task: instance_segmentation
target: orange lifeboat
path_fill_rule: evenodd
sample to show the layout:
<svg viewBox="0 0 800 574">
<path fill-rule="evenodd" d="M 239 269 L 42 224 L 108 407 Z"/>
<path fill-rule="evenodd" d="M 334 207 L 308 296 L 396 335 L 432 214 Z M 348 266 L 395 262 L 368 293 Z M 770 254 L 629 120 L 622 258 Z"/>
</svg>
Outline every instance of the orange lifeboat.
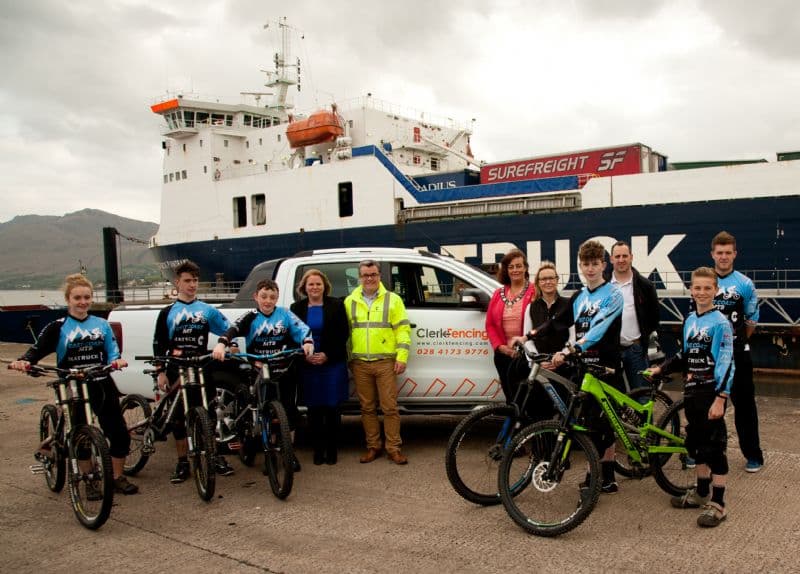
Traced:
<svg viewBox="0 0 800 574">
<path fill-rule="evenodd" d="M 291 121 L 287 127 L 286 134 L 292 148 L 306 146 L 334 140 L 344 134 L 343 120 L 337 113 L 334 107 L 332 111 L 321 110 L 312 114 L 306 119 Z"/>
</svg>

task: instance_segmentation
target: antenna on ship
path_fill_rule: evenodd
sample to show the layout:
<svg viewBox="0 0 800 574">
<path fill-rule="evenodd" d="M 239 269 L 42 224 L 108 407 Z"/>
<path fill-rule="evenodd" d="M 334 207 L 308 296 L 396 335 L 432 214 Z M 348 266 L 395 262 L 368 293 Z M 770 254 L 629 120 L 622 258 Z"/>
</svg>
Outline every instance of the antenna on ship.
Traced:
<svg viewBox="0 0 800 574">
<path fill-rule="evenodd" d="M 281 42 L 279 50 L 274 54 L 273 59 L 275 71 L 261 70 L 267 75 L 268 81 L 264 86 L 277 89 L 273 99 L 273 103 L 266 108 L 284 111 L 293 108 L 292 104 L 287 102 L 288 88 L 294 84 L 299 92 L 301 87 L 300 61 L 298 57 L 295 62 L 291 64 L 291 33 L 297 33 L 304 40 L 304 34 L 288 24 L 286 17 L 281 17 L 279 21 L 273 24 L 280 30 Z M 264 30 L 270 28 L 269 22 L 263 25 Z M 294 70 L 294 74 L 290 76 L 290 70 Z"/>
</svg>

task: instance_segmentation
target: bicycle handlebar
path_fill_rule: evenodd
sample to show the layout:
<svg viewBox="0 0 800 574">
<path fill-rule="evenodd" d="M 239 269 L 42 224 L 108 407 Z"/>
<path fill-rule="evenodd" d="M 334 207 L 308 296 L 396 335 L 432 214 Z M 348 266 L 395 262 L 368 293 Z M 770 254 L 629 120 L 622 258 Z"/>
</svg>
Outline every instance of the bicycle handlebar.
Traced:
<svg viewBox="0 0 800 574">
<path fill-rule="evenodd" d="M 82 368 L 63 368 L 46 365 L 29 365 L 24 373 L 30 376 L 35 377 L 43 376 L 48 373 L 54 373 L 62 378 L 89 379 L 98 378 L 111 372 L 117 370 L 122 370 L 116 366 L 115 361 L 106 365 L 94 365 Z"/>
</svg>

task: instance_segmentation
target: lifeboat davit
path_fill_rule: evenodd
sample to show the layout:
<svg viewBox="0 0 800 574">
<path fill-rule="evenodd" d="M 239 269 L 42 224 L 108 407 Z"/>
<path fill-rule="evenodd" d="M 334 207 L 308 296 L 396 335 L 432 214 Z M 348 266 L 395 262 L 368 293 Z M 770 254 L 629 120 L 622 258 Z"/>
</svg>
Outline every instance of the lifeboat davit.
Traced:
<svg viewBox="0 0 800 574">
<path fill-rule="evenodd" d="M 312 114 L 306 119 L 291 121 L 287 127 L 286 134 L 292 148 L 306 146 L 334 140 L 344 134 L 343 121 L 334 108 L 333 111 L 320 110 Z"/>
</svg>

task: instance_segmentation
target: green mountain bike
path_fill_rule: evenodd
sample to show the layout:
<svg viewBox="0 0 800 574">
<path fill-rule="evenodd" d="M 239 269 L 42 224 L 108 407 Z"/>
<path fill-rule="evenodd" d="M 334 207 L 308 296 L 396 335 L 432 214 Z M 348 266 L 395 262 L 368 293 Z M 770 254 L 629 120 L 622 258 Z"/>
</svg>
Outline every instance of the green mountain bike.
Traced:
<svg viewBox="0 0 800 574">
<path fill-rule="evenodd" d="M 605 417 L 624 451 L 632 468 L 648 469 L 662 489 L 672 495 L 681 495 L 695 483 L 695 472 L 686 465 L 687 453 L 684 445 L 686 424 L 683 401 L 675 401 L 656 424 L 653 420 L 657 393 L 657 382 L 651 383 L 651 398 L 643 404 L 599 379 L 613 372 L 607 368 L 585 363 L 580 354 L 573 352 L 568 357 L 582 375 L 580 391 L 571 398 L 566 417 L 532 424 L 519 431 L 503 454 L 498 473 L 498 488 L 503 505 L 513 521 L 530 533 L 541 536 L 558 536 L 580 525 L 594 509 L 600 493 L 601 479 L 600 458 L 590 436 L 599 429 L 600 417 Z"/>
</svg>

